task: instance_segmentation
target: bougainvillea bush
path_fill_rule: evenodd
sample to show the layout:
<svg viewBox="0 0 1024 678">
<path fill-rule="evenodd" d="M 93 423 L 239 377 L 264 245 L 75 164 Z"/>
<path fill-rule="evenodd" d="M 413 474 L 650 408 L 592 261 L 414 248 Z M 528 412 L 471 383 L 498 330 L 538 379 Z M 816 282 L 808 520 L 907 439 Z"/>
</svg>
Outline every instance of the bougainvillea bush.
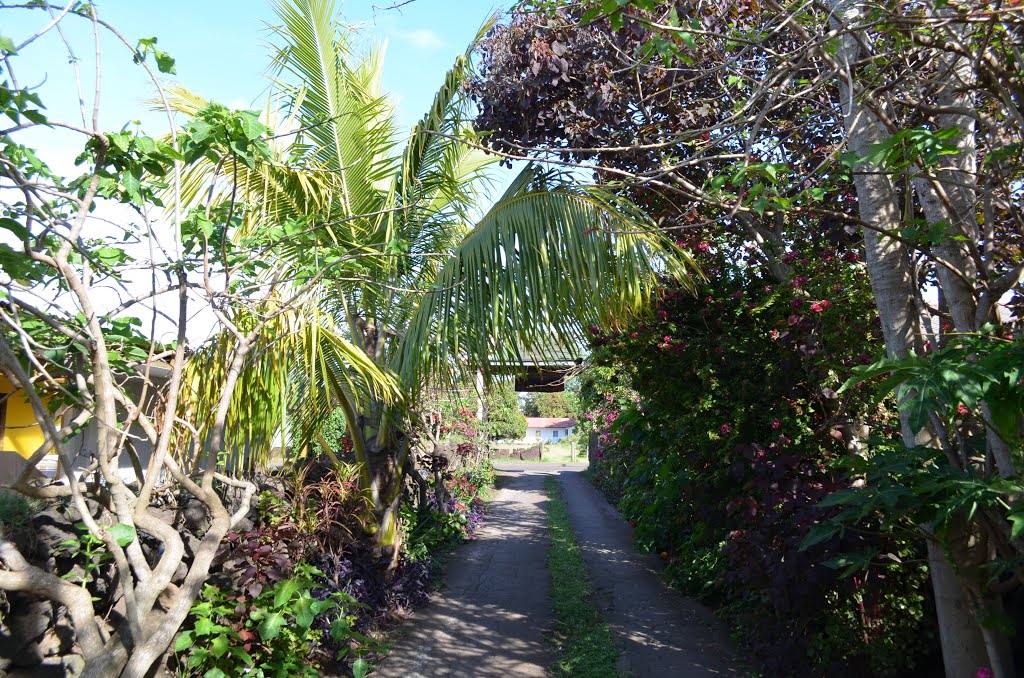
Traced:
<svg viewBox="0 0 1024 678">
<path fill-rule="evenodd" d="M 484 459 L 470 465 L 446 472 L 440 477 L 444 485 L 440 492 L 432 477 L 426 505 L 417 509 L 407 505 L 402 508 L 403 523 L 406 535 L 406 552 L 412 561 L 428 566 L 439 558 L 443 558 L 455 545 L 472 540 L 484 517 L 484 495 L 495 481 L 495 474 L 491 460 Z"/>
<path fill-rule="evenodd" d="M 865 277 L 857 251 L 809 244 L 782 257 L 794 274 L 789 282 L 781 285 L 742 244 L 695 242 L 690 245 L 708 277 L 694 293 L 667 288 L 652 316 L 607 333 L 593 331 L 593 366 L 580 391 L 588 409 L 584 424 L 597 433 L 602 447 L 593 460 L 594 480 L 621 508 L 633 525 L 637 546 L 660 553 L 674 582 L 686 591 L 718 606 L 734 624 L 749 656 L 765 675 L 905 675 L 932 656 L 934 639 L 927 607 L 924 567 L 909 564 L 922 557 L 920 543 L 879 529 L 870 515 L 846 532 L 800 548 L 810 530 L 835 511 L 817 506 L 826 496 L 857 481 L 846 471 L 851 455 L 865 454 L 860 442 L 865 434 L 889 434 L 893 419 L 870 384 L 838 394 L 851 368 L 870 362 L 882 346 Z"/>
</svg>

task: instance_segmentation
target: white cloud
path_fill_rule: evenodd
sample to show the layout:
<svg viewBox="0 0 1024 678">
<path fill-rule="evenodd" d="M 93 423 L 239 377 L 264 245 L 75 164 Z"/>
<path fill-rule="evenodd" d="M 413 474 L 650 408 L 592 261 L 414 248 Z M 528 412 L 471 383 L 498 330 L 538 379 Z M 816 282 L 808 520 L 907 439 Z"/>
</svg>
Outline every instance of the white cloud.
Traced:
<svg viewBox="0 0 1024 678">
<path fill-rule="evenodd" d="M 425 50 L 434 50 L 442 48 L 445 44 L 441 37 L 431 30 L 427 29 L 416 29 L 411 31 L 400 31 L 395 35 L 398 39 L 407 43 L 414 47 Z"/>
</svg>

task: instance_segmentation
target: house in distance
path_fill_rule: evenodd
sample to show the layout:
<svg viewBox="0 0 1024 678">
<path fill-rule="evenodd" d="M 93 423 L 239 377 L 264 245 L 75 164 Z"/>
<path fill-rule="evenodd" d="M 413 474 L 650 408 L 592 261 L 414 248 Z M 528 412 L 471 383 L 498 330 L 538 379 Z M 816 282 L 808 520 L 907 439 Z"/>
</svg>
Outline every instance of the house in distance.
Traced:
<svg viewBox="0 0 1024 678">
<path fill-rule="evenodd" d="M 572 418 L 527 417 L 527 430 L 523 440 L 524 443 L 533 444 L 538 442 L 551 443 L 562 442 L 572 435 L 577 422 Z"/>
</svg>

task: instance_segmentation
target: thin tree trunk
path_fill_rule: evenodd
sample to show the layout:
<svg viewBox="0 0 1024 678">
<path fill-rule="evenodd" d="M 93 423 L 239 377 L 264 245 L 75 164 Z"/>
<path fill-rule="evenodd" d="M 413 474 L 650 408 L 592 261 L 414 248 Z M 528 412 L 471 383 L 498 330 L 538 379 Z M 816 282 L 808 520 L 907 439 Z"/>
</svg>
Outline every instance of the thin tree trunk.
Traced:
<svg viewBox="0 0 1024 678">
<path fill-rule="evenodd" d="M 879 232 L 898 232 L 901 220 L 897 193 L 890 176 L 881 168 L 861 162 L 853 171 L 861 219 L 872 227 L 864 229 L 867 268 L 881 323 L 887 352 L 890 357 L 902 357 L 910 350 L 923 348 L 923 335 L 918 313 L 914 304 L 916 285 L 909 253 L 902 243 Z M 980 667 L 989 665 L 984 637 L 973 613 L 973 602 L 943 551 L 929 539 L 928 551 L 946 675 L 950 678 L 971 678 Z M 842 32 L 836 58 L 842 70 L 838 75 L 840 96 L 849 149 L 863 158 L 869 146 L 886 138 L 889 134 L 876 114 L 863 104 L 862 93 L 854 85 L 856 75 L 851 65 L 859 59 L 861 50 L 855 26 L 864 19 L 861 8 L 850 0 L 831 0 L 832 29 Z M 919 444 L 917 432 L 911 427 L 907 416 L 901 414 L 901 427 L 904 444 L 912 448 Z M 959 531 L 954 527 L 948 537 L 954 544 L 970 538 L 964 525 Z M 910 394 L 899 392 L 897 397 L 902 398 Z"/>
</svg>

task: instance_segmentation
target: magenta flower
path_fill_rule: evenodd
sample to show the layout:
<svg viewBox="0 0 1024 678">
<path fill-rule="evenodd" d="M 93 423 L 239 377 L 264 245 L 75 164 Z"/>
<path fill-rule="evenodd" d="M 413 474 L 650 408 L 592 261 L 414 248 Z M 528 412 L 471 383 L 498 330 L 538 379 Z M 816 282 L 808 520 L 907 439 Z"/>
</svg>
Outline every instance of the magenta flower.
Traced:
<svg viewBox="0 0 1024 678">
<path fill-rule="evenodd" d="M 720 429 L 721 434 L 724 435 L 729 435 L 731 431 L 731 428 L 729 424 L 723 424 Z"/>
<path fill-rule="evenodd" d="M 977 672 L 975 678 L 993 678 L 994 675 L 991 669 L 987 667 L 980 667 Z"/>
</svg>

